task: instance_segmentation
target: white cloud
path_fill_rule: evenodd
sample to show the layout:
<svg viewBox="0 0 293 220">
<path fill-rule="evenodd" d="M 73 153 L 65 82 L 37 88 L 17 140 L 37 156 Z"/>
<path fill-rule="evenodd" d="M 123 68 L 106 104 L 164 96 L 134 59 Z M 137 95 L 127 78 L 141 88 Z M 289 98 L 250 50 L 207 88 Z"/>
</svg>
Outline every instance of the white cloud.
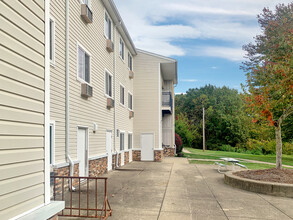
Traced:
<svg viewBox="0 0 293 220">
<path fill-rule="evenodd" d="M 195 79 L 180 79 L 181 82 L 197 82 L 199 80 Z"/>
<path fill-rule="evenodd" d="M 167 56 L 179 56 L 190 55 L 189 52 L 193 52 L 188 48 L 200 45 L 190 45 L 190 42 L 197 42 L 197 40 L 212 40 L 225 42 L 230 48 L 206 46 L 202 46 L 203 55 L 219 57 L 235 61 L 242 60 L 241 46 L 252 41 L 254 36 L 260 31 L 256 21 L 256 15 L 259 14 L 264 7 L 268 7 L 273 8 L 280 1 L 276 0 L 223 0 L 219 1 L 211 0 L 159 0 L 150 0 L 146 1 L 142 0 L 124 0 L 122 1 L 114 0 L 135 44 L 138 48 L 161 54 Z M 285 4 L 291 2 L 291 0 L 283 0 Z"/>
</svg>

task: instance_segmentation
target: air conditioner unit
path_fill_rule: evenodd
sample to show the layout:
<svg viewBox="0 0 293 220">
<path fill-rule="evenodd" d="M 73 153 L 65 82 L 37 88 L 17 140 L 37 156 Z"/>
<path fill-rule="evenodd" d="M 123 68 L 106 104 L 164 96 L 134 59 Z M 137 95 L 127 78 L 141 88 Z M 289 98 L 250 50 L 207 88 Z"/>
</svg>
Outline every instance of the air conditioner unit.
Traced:
<svg viewBox="0 0 293 220">
<path fill-rule="evenodd" d="M 86 97 L 92 97 L 93 95 L 93 88 L 89 85 L 85 83 L 82 83 L 81 86 L 81 96 Z"/>
<path fill-rule="evenodd" d="M 109 109 L 114 107 L 114 100 L 111 98 L 107 98 L 107 108 Z"/>
<path fill-rule="evenodd" d="M 129 111 L 129 118 L 133 118 L 134 116 L 134 111 Z"/>
<path fill-rule="evenodd" d="M 134 72 L 131 70 L 129 70 L 129 78 L 132 79 L 134 78 Z"/>
<path fill-rule="evenodd" d="M 84 22 L 91 23 L 92 23 L 93 17 L 92 11 L 89 8 L 87 4 L 81 4 L 81 17 L 86 21 Z"/>
<path fill-rule="evenodd" d="M 106 44 L 106 48 L 108 52 L 113 52 L 114 50 L 114 46 L 113 42 L 109 39 L 107 39 Z"/>
</svg>

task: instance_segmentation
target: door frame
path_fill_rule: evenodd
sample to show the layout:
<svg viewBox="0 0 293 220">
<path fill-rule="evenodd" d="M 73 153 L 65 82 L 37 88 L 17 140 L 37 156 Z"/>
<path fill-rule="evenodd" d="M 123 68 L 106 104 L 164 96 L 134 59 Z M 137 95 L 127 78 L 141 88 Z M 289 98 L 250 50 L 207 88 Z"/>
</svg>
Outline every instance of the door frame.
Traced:
<svg viewBox="0 0 293 220">
<path fill-rule="evenodd" d="M 120 130 L 119 135 L 119 149 L 121 161 L 121 164 L 119 165 L 124 166 L 125 164 L 125 153 L 124 155 L 125 151 L 125 146 L 126 148 L 125 143 L 126 142 L 125 139 L 126 139 L 125 136 L 126 132 L 124 130 Z M 123 146 L 124 146 L 123 150 L 120 149 L 121 137 L 121 133 L 125 134 L 124 135 L 124 141 Z"/>
<path fill-rule="evenodd" d="M 107 169 L 108 171 L 112 170 L 112 162 L 113 164 L 112 152 L 113 144 L 112 146 L 113 136 L 113 132 L 112 130 L 108 130 L 107 128 L 106 133 L 106 145 L 107 161 Z M 111 133 L 111 154 L 109 155 L 107 147 L 107 133 Z M 111 165 L 108 164 L 109 160 L 110 157 L 111 159 Z"/>
<path fill-rule="evenodd" d="M 153 132 L 142 132 L 144 133 L 140 133 L 140 141 L 141 155 L 141 161 L 142 159 L 142 135 L 146 135 L 150 134 L 153 135 L 153 149 L 152 147 L 153 155 L 152 153 L 153 160 L 146 160 L 149 161 L 154 161 L 155 159 L 154 155 L 155 147 L 155 133 Z"/>
<path fill-rule="evenodd" d="M 84 129 L 86 132 L 85 139 L 86 137 L 85 156 L 86 156 L 85 161 L 85 177 L 89 176 L 89 127 L 87 126 L 79 126 L 78 124 L 77 129 L 77 142 L 78 140 L 78 130 L 80 129 Z M 77 153 L 77 161 L 78 159 L 78 146 L 76 141 L 76 143 L 77 149 L 76 147 Z"/>
</svg>

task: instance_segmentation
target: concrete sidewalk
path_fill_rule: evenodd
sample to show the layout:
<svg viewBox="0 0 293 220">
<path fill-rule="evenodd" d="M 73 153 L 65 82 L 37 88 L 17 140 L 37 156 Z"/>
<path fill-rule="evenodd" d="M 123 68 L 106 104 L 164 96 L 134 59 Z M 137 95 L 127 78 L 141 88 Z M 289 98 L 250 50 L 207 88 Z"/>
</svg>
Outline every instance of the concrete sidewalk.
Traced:
<svg viewBox="0 0 293 220">
<path fill-rule="evenodd" d="M 106 175 L 109 179 L 108 191 L 109 195 L 109 200 L 113 210 L 113 216 L 108 219 L 122 220 L 124 219 L 133 220 L 143 219 L 152 220 L 170 220 L 174 219 L 185 220 L 200 219 L 204 220 L 211 219 L 229 219 L 234 220 L 239 219 L 243 220 L 248 219 L 276 219 L 280 220 L 293 219 L 293 199 L 263 195 L 236 189 L 224 184 L 223 178 L 223 174 L 218 173 L 215 167 L 211 165 L 201 165 L 189 164 L 185 158 L 166 158 L 163 162 L 159 163 L 151 162 L 134 162 L 125 166 L 119 171 L 115 170 Z"/>
</svg>

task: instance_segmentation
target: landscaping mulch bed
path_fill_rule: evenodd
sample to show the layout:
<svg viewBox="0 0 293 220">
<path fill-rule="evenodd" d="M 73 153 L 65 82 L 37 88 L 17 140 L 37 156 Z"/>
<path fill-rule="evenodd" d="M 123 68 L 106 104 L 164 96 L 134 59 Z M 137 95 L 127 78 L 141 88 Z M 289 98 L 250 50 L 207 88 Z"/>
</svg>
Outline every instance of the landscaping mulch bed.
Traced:
<svg viewBox="0 0 293 220">
<path fill-rule="evenodd" d="M 276 182 L 280 183 L 293 184 L 293 170 L 285 169 L 281 169 L 271 168 L 273 169 L 255 170 L 251 170 L 235 172 L 234 175 L 245 178 L 249 179 L 262 181 L 269 182 Z"/>
</svg>

